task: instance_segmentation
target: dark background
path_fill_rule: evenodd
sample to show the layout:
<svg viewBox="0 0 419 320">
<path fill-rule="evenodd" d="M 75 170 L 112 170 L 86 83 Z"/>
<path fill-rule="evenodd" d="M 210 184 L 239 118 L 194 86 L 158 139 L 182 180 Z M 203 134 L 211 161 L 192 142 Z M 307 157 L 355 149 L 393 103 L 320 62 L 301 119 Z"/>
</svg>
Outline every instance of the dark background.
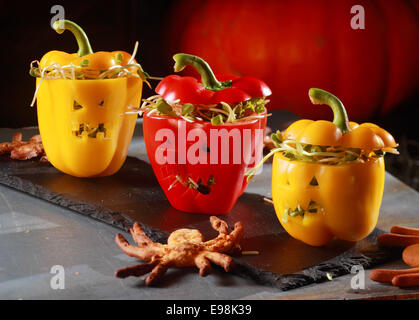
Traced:
<svg viewBox="0 0 419 320">
<path fill-rule="evenodd" d="M 29 107 L 35 90 L 35 79 L 28 74 L 31 61 L 40 60 L 45 53 L 52 50 L 58 50 L 72 53 L 77 51 L 77 44 L 72 34 L 67 31 L 60 35 L 50 28 L 51 18 L 55 15 L 50 13 L 51 6 L 59 4 L 65 8 L 65 18 L 74 21 L 82 27 L 89 38 L 93 51 L 108 51 L 121 50 L 132 53 L 136 40 L 140 41 L 136 59 L 148 73 L 154 76 L 163 76 L 173 71 L 173 63 L 171 57 L 162 46 L 166 43 L 162 40 L 165 36 L 167 16 L 174 2 L 159 0 L 147 1 L 143 0 L 139 1 L 132 0 L 102 1 L 40 1 L 22 2 L 18 1 L 2 2 L 0 13 L 1 17 L 0 31 L 3 42 L 1 53 L 2 57 L 1 62 L 2 67 L 1 88 L 2 105 L 0 109 L 0 127 L 16 127 L 37 125 L 36 108 Z M 151 95 L 152 91 L 145 87 L 144 97 Z"/>
<path fill-rule="evenodd" d="M 77 52 L 77 45 L 70 31 L 59 35 L 50 28 L 50 21 L 53 16 L 50 12 L 52 6 L 58 4 L 65 8 L 65 18 L 76 22 L 83 27 L 89 38 L 93 51 L 107 51 L 122 50 L 131 53 L 137 40 L 140 44 L 136 59 L 151 76 L 164 76 L 172 72 L 173 64 L 171 57 L 172 53 L 167 46 L 167 41 L 170 25 L 168 21 L 180 14 L 176 9 L 176 1 L 146 0 L 94 1 L 64 1 L 2 2 L 0 9 L 0 30 L 3 43 L 1 53 L 1 87 L 0 126 L 14 128 L 37 125 L 36 108 L 30 106 L 35 89 L 35 79 L 28 75 L 30 61 L 39 60 L 49 50 L 59 50 L 69 52 Z M 413 97 L 405 101 L 391 113 L 382 118 L 368 119 L 390 131 L 400 144 L 401 156 L 386 155 L 387 170 L 414 188 L 419 189 L 419 144 L 417 106 L 419 101 L 417 92 Z M 154 93 L 145 86 L 143 96 L 146 97 Z"/>
</svg>

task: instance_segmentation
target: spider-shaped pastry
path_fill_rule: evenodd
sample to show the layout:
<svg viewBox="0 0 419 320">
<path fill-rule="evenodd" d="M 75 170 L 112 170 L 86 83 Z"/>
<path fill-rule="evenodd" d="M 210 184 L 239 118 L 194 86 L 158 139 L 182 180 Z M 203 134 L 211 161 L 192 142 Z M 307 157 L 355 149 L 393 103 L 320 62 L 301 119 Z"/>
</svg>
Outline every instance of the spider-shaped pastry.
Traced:
<svg viewBox="0 0 419 320">
<path fill-rule="evenodd" d="M 119 278 L 125 278 L 129 276 L 140 276 L 150 272 L 145 282 L 147 286 L 160 279 L 169 267 L 179 267 L 196 266 L 199 270 L 200 276 L 207 276 L 211 271 L 211 262 L 221 266 L 227 273 L 233 265 L 233 259 L 222 252 L 232 254 L 241 251 L 239 243 L 243 235 L 243 227 L 241 222 L 236 222 L 231 233 L 228 233 L 228 226 L 226 222 L 214 216 L 210 216 L 210 221 L 213 228 L 220 234 L 215 238 L 205 242 L 203 236 L 199 230 L 195 229 L 179 229 L 171 233 L 168 238 L 167 244 L 156 243 L 147 237 L 139 223 L 134 223 L 133 227 L 129 230 L 138 247 L 130 245 L 126 239 L 119 233 L 115 236 L 115 241 L 122 251 L 129 256 L 138 258 L 149 262 L 121 269 L 115 272 L 115 276 Z"/>
</svg>

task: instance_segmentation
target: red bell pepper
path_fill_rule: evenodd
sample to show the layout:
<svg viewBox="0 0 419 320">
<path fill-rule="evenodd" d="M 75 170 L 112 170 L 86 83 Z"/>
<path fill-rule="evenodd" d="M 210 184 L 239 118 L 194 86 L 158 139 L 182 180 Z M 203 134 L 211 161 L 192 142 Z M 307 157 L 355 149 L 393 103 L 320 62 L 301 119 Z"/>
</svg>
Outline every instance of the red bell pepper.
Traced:
<svg viewBox="0 0 419 320">
<path fill-rule="evenodd" d="M 269 87 L 262 81 L 253 77 L 220 76 L 216 77 L 206 62 L 198 57 L 178 53 L 174 58 L 176 62 L 175 71 L 180 71 L 189 64 L 196 68 L 201 75 L 202 83 L 194 78 L 171 75 L 164 78 L 155 89 L 160 95 L 160 103 L 165 103 L 170 112 L 162 114 L 154 109 L 147 109 L 143 116 L 143 129 L 146 148 L 151 165 L 159 183 L 173 207 L 182 211 L 211 214 L 224 214 L 230 211 L 247 186 L 246 172 L 254 167 L 261 159 L 267 119 L 266 109 L 246 119 L 217 124 L 200 118 L 192 119 L 180 116 L 172 111 L 175 104 L 198 105 L 212 105 L 220 103 L 229 103 L 233 107 L 255 97 L 264 97 L 271 94 Z"/>
<path fill-rule="evenodd" d="M 176 75 L 170 75 L 166 77 L 160 82 L 156 88 L 156 92 L 164 98 L 168 102 L 172 102 L 177 100 L 181 103 L 202 104 L 214 104 L 222 102 L 229 103 L 236 103 L 245 101 L 255 97 L 265 97 L 271 95 L 271 90 L 263 81 L 255 77 L 249 76 L 240 77 L 233 75 L 223 75 L 216 77 L 212 72 L 209 66 L 202 58 L 186 54 L 177 54 L 173 56 L 176 62 L 174 68 L 175 72 L 181 71 L 188 65 L 192 65 L 201 75 L 201 83 L 195 77 L 183 77 Z"/>
</svg>

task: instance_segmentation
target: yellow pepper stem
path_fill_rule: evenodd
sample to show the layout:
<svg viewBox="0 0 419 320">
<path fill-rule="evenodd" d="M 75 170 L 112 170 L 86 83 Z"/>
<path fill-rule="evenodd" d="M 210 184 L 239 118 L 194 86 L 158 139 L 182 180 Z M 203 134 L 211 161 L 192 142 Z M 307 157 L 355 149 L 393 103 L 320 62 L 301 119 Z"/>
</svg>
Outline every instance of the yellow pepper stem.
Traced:
<svg viewBox="0 0 419 320">
<path fill-rule="evenodd" d="M 310 99 L 313 104 L 322 105 L 324 104 L 329 106 L 332 108 L 334 116 L 333 123 L 341 130 L 342 134 L 346 134 L 350 131 L 349 120 L 345 108 L 343 104 L 337 97 L 330 93 L 324 90 L 316 88 L 309 88 L 309 95 Z"/>
<path fill-rule="evenodd" d="M 53 23 L 53 28 L 56 32 L 60 34 L 67 30 L 71 31 L 75 37 L 77 41 L 79 49 L 77 53 L 79 57 L 81 57 L 85 55 L 93 53 L 92 49 L 89 42 L 88 38 L 86 34 L 80 26 L 73 22 L 68 20 L 58 20 Z"/>
</svg>

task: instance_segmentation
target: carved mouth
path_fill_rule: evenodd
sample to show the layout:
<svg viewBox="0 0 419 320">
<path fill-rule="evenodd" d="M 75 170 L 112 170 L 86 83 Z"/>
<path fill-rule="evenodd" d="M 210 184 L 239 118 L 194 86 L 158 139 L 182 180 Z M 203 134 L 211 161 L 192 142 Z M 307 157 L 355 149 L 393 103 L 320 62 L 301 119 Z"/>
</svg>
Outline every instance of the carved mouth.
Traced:
<svg viewBox="0 0 419 320">
<path fill-rule="evenodd" d="M 303 217 L 307 213 L 324 213 L 324 208 L 313 200 L 311 200 L 307 208 L 305 209 L 298 205 L 294 208 L 285 208 L 283 216 L 283 222 L 287 222 L 288 221 L 288 217 L 295 217 L 299 216 Z"/>
<path fill-rule="evenodd" d="M 183 185 L 186 188 L 190 188 L 195 190 L 205 195 L 209 194 L 211 192 L 211 188 L 215 183 L 214 177 L 211 175 L 208 179 L 206 184 L 203 183 L 201 178 L 200 177 L 196 183 L 192 178 L 188 177 L 184 180 L 179 176 L 181 175 L 176 175 L 176 178 L 174 182 L 169 186 L 168 190 L 169 190 L 179 183 Z"/>
<path fill-rule="evenodd" d="M 98 126 L 93 126 L 88 123 L 82 123 L 80 124 L 74 124 L 73 127 L 72 133 L 77 137 L 81 137 L 86 136 L 90 138 L 104 138 L 108 137 L 107 132 L 107 130 L 104 123 L 99 123 Z"/>
</svg>

